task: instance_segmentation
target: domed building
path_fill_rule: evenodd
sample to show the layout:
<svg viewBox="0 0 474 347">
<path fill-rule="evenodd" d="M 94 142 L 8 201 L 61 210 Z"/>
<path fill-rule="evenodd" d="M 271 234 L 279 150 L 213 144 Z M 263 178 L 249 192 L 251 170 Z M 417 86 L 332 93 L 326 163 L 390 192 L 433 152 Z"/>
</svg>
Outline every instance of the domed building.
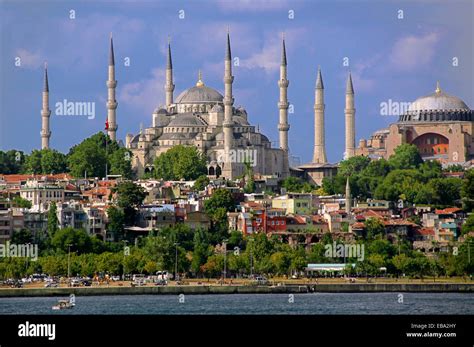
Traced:
<svg viewBox="0 0 474 347">
<path fill-rule="evenodd" d="M 474 158 L 474 112 L 459 98 L 443 92 L 438 84 L 434 93 L 418 98 L 409 106 L 407 111 L 402 113 L 399 117 L 398 122 L 391 124 L 388 128 L 377 131 L 367 140 L 361 139 L 355 154 L 378 158 L 382 157 L 387 158 L 394 153 L 395 147 L 407 143 L 416 145 L 423 159 L 428 160 L 437 160 L 446 165 L 455 164 L 464 164 Z"/>
<path fill-rule="evenodd" d="M 283 148 L 272 148 L 271 143 L 267 137 L 260 133 L 258 129 L 249 123 L 247 111 L 242 107 L 233 107 L 232 86 L 230 40 L 228 36 L 225 64 L 224 78 L 225 96 L 215 89 L 205 85 L 200 71 L 197 83 L 192 87 L 185 90 L 174 99 L 173 94 L 174 88 L 170 45 L 168 48 L 168 60 L 166 70 L 166 82 L 165 87 L 166 105 L 157 107 L 152 115 L 151 126 L 141 130 L 139 135 L 126 134 L 126 145 L 133 153 L 132 167 L 138 177 L 153 170 L 153 164 L 156 157 L 177 145 L 194 146 L 204 153 L 207 159 L 209 176 L 222 177 L 232 179 L 244 175 L 246 171 L 245 163 L 250 161 L 254 174 L 269 175 L 283 178 L 289 175 L 288 158 L 288 151 Z"/>
</svg>

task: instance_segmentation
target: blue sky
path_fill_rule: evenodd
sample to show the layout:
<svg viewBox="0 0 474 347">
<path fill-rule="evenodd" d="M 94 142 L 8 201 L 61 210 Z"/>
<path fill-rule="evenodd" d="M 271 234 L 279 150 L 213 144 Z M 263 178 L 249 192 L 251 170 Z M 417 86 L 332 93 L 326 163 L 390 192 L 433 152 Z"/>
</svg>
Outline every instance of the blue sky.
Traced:
<svg viewBox="0 0 474 347">
<path fill-rule="evenodd" d="M 0 1 L 1 50 L 0 71 L 0 150 L 19 149 L 29 152 L 40 146 L 42 71 L 43 62 L 48 60 L 52 136 L 50 146 L 64 152 L 84 138 L 103 129 L 106 116 L 106 87 L 109 32 L 113 32 L 116 58 L 118 138 L 124 139 L 126 133 L 138 133 L 141 123 L 149 127 L 153 109 L 164 102 L 163 88 L 167 38 L 171 36 L 176 96 L 183 90 L 194 85 L 200 68 L 205 84 L 223 92 L 223 65 L 226 29 L 230 27 L 233 56 L 239 58 L 241 64 L 233 69 L 235 106 L 242 105 L 247 109 L 251 123 L 258 126 L 278 146 L 278 85 L 281 33 L 285 32 L 288 60 L 289 100 L 294 106 L 294 113 L 289 116 L 290 127 L 289 138 L 291 154 L 306 163 L 312 158 L 314 89 L 317 69 L 321 65 L 325 87 L 326 119 L 326 141 L 328 160 L 335 162 L 342 159 L 344 148 L 344 103 L 345 81 L 349 68 L 353 75 L 356 105 L 356 139 L 367 138 L 371 133 L 396 121 L 396 116 L 380 116 L 380 103 L 390 100 L 408 102 L 434 91 L 437 80 L 447 93 L 458 96 L 474 109 L 474 1 L 311 1 L 263 0 L 227 1 L 195 0 L 191 1 Z M 96 118 L 91 120 L 84 116 L 58 116 L 54 114 L 54 103 L 64 100 L 96 103 Z M 348 56 L 350 67 L 343 66 L 343 58 Z M 185 19 L 179 19 L 179 10 L 184 10 Z M 17 57 L 21 57 L 21 66 L 14 65 Z M 403 11 L 403 19 L 397 19 L 399 9 Z M 75 19 L 70 19 L 70 9 L 75 11 Z M 458 58 L 458 66 L 453 66 L 453 56 Z M 289 19 L 289 11 L 294 11 L 294 19 Z M 127 56 L 131 66 L 123 66 Z"/>
</svg>

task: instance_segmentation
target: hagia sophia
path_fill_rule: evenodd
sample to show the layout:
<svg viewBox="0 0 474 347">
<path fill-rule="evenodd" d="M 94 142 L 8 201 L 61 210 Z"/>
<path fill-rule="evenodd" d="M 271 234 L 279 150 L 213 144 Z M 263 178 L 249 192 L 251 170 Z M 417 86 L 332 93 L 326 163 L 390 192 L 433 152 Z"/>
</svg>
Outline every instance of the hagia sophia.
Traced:
<svg viewBox="0 0 474 347">
<path fill-rule="evenodd" d="M 231 42 L 228 32 L 225 48 L 223 79 L 224 94 L 206 85 L 200 72 L 196 84 L 174 97 L 173 69 L 171 47 L 169 42 L 166 67 L 165 105 L 160 105 L 153 111 L 150 126 L 140 130 L 139 135 L 126 134 L 124 146 L 132 152 L 132 167 L 137 178 L 153 170 L 154 159 L 176 145 L 195 146 L 206 156 L 209 176 L 233 179 L 243 176 L 246 167 L 244 162 L 230 159 L 229 153 L 240 151 L 253 154 L 255 159 L 253 173 L 281 178 L 292 175 L 301 177 L 312 183 L 321 185 L 323 178 L 337 174 L 338 163 L 328 163 L 326 156 L 324 86 L 321 69 L 317 72 L 314 101 L 314 144 L 312 162 L 290 167 L 288 141 L 290 125 L 288 121 L 288 109 L 290 104 L 287 97 L 289 82 L 287 78 L 287 61 L 285 39 L 282 40 L 280 74 L 277 84 L 279 89 L 279 99 L 275 108 L 278 112 L 279 148 L 272 147 L 271 141 L 252 124 L 245 108 L 234 106 Z M 361 139 L 356 147 L 355 118 L 355 94 L 350 72 L 346 82 L 345 105 L 345 140 L 344 159 L 359 155 L 367 156 L 374 160 L 391 156 L 397 146 L 406 143 L 415 144 L 424 160 L 438 160 L 445 165 L 457 164 L 466 165 L 474 158 L 474 112 L 462 100 L 443 91 L 438 84 L 434 93 L 416 99 L 407 110 L 400 115 L 398 121 L 376 132 L 368 139 Z M 117 112 L 114 48 L 111 36 L 109 51 L 108 78 L 106 85 L 108 90 L 106 130 L 111 139 L 123 144 L 117 137 Z M 45 66 L 41 117 L 42 121 L 41 140 L 43 149 L 48 148 L 51 135 L 50 122 L 48 74 Z"/>
</svg>

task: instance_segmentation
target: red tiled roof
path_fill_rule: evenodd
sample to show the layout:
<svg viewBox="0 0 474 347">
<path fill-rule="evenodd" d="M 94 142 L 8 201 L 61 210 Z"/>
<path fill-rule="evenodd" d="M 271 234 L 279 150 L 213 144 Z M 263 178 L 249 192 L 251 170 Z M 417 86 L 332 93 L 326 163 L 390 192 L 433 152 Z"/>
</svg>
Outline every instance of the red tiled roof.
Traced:
<svg viewBox="0 0 474 347">
<path fill-rule="evenodd" d="M 28 179 L 36 178 L 37 179 L 41 179 L 42 177 L 46 177 L 47 179 L 58 180 L 66 179 L 69 180 L 73 178 L 70 174 L 66 173 L 62 173 L 58 174 L 49 175 L 31 174 L 17 174 L 3 175 L 0 177 L 8 183 L 13 183 L 18 182 L 25 181 Z"/>
<path fill-rule="evenodd" d="M 363 229 L 365 228 L 365 224 L 361 222 L 356 222 L 352 224 L 352 229 Z"/>
<path fill-rule="evenodd" d="M 454 207 L 451 207 L 440 210 L 436 209 L 435 212 L 437 214 L 450 214 L 463 211 L 461 208 Z"/>
<path fill-rule="evenodd" d="M 422 235 L 435 235 L 435 232 L 433 228 L 422 228 L 414 232 L 417 234 Z"/>
</svg>

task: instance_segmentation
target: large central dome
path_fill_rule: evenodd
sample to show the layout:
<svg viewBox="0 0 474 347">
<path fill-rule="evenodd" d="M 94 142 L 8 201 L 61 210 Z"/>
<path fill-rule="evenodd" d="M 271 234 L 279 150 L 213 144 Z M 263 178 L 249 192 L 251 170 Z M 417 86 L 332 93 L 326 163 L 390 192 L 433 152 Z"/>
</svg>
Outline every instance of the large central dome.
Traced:
<svg viewBox="0 0 474 347">
<path fill-rule="evenodd" d="M 197 85 L 184 91 L 176 98 L 176 103 L 181 104 L 193 104 L 210 103 L 223 102 L 223 96 L 219 92 L 212 88 L 210 88 L 204 85 Z"/>
<path fill-rule="evenodd" d="M 429 95 L 416 99 L 409 107 L 408 111 L 415 111 L 438 110 L 470 110 L 468 106 L 459 98 L 455 96 L 450 95 L 440 90 L 439 83 L 435 92 Z"/>
</svg>

